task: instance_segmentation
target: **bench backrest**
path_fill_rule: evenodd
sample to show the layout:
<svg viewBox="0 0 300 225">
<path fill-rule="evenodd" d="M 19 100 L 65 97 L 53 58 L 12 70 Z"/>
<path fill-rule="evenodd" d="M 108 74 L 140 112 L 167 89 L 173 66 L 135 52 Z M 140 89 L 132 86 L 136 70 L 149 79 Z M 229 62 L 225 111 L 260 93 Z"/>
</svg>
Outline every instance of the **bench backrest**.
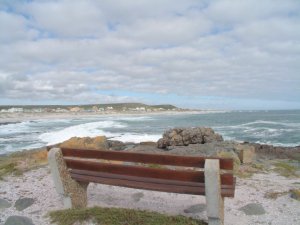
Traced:
<svg viewBox="0 0 300 225">
<path fill-rule="evenodd" d="M 182 193 L 200 195 L 205 195 L 205 179 L 203 170 L 206 159 L 219 159 L 221 173 L 220 177 L 221 183 L 221 195 L 224 197 L 234 197 L 235 181 L 233 174 L 233 159 L 211 157 L 183 156 L 159 154 L 154 154 L 119 151 L 94 150 L 62 148 L 62 153 L 67 166 L 70 171 L 71 177 L 76 180 L 82 182 L 91 182 L 142 189 L 161 191 L 165 192 Z M 106 160 L 118 161 L 113 163 Z M 182 170 L 177 168 L 182 166 Z M 166 166 L 168 168 L 160 168 Z"/>
</svg>

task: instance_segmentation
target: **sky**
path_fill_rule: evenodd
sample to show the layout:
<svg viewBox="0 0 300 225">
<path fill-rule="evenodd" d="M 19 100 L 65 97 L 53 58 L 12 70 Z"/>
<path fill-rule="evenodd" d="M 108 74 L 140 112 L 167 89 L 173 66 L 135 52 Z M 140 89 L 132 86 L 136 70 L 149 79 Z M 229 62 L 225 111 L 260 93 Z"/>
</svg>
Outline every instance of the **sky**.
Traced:
<svg viewBox="0 0 300 225">
<path fill-rule="evenodd" d="M 131 0 L 63 0 L 59 1 L 41 0 L 0 0 L 0 105 L 35 104 L 86 104 L 126 102 L 140 102 L 148 104 L 173 104 L 179 107 L 201 109 L 300 109 L 300 0 L 209 0 L 141 0 L 137 1 Z"/>
</svg>

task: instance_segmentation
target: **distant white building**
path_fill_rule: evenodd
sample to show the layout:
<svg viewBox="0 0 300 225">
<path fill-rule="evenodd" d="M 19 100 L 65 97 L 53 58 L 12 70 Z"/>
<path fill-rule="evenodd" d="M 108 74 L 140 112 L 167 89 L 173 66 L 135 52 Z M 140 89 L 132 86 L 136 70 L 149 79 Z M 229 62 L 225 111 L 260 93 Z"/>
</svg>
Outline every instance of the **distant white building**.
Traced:
<svg viewBox="0 0 300 225">
<path fill-rule="evenodd" d="M 145 107 L 136 107 L 136 111 L 146 111 Z"/>
<path fill-rule="evenodd" d="M 36 108 L 32 109 L 32 112 L 36 113 L 40 113 L 44 111 L 43 110 L 42 108 Z"/>
<path fill-rule="evenodd" d="M 11 113 L 19 113 L 24 111 L 23 108 L 9 108 L 9 110 L 8 108 L 6 112 Z"/>
</svg>

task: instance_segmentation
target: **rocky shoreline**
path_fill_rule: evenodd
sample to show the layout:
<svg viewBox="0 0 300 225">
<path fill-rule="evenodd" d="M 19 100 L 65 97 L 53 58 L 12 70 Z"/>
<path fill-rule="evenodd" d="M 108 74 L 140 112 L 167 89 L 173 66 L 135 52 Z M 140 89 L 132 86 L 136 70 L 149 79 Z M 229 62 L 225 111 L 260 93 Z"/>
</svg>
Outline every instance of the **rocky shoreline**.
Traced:
<svg viewBox="0 0 300 225">
<path fill-rule="evenodd" d="M 236 152 L 237 149 L 244 148 L 252 148 L 257 156 L 257 159 L 289 159 L 300 160 L 300 146 L 291 147 L 277 146 L 263 144 L 244 142 L 229 141 L 223 140 L 222 136 L 216 133 L 210 128 L 203 127 L 201 128 L 175 128 L 165 131 L 162 138 L 155 142 L 144 142 L 138 143 L 128 142 L 124 142 L 106 139 L 107 138 L 101 136 L 93 138 L 85 137 L 87 138 L 80 138 L 74 137 L 62 143 L 50 146 L 47 146 L 48 151 L 52 147 L 57 147 L 61 146 L 66 147 L 96 149 L 104 149 L 120 151 L 127 150 L 132 151 L 155 152 L 161 152 L 188 155 L 198 154 L 207 155 L 212 155 L 219 151 L 232 151 Z"/>
<path fill-rule="evenodd" d="M 43 148 L 15 153 L 0 157 L 0 184 L 1 188 L 0 195 L 0 225 L 22 224 L 27 225 L 47 225 L 52 224 L 47 214 L 49 211 L 63 208 L 61 200 L 55 190 L 49 171 L 47 163 L 47 151 L 52 147 L 86 148 L 91 149 L 101 149 L 121 151 L 128 151 L 183 155 L 200 155 L 230 157 L 235 159 L 235 174 L 237 178 L 236 194 L 234 198 L 226 200 L 225 209 L 225 224 L 245 225 L 260 224 L 276 224 L 280 225 L 295 224 L 300 215 L 298 208 L 300 207 L 300 147 L 285 147 L 228 141 L 224 141 L 222 137 L 210 128 L 176 128 L 165 132 L 162 139 L 157 142 L 125 143 L 108 139 L 104 136 L 80 138 L 74 137 L 60 144 Z M 191 196 L 139 190 L 103 185 L 90 184 L 88 194 L 89 206 L 118 207 L 155 211 L 172 215 L 182 215 L 206 221 L 206 211 L 204 198 L 197 198 Z"/>
</svg>

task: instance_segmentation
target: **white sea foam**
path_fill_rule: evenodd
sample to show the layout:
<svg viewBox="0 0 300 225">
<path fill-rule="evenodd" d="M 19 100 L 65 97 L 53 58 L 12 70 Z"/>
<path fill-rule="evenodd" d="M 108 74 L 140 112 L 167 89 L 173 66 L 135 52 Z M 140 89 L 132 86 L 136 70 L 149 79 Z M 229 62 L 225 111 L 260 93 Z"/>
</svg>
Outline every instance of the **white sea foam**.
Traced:
<svg viewBox="0 0 300 225">
<path fill-rule="evenodd" d="M 31 129 L 30 126 L 30 124 L 33 122 L 27 121 L 25 122 L 18 123 L 12 124 L 2 125 L 0 128 L 0 134 L 4 135 L 6 134 L 10 134 L 23 132 L 27 132 Z"/>
<path fill-rule="evenodd" d="M 132 121 L 145 121 L 154 120 L 154 119 L 153 117 L 145 116 L 136 116 L 132 117 L 124 117 L 114 118 L 117 120 Z"/>
<path fill-rule="evenodd" d="M 129 133 L 125 133 L 123 134 L 117 134 L 110 138 L 112 140 L 116 140 L 124 142 L 132 142 L 137 143 L 147 141 L 151 141 L 155 142 L 163 135 L 149 134 L 141 134 Z"/>
<path fill-rule="evenodd" d="M 105 132 L 101 129 L 106 128 L 123 128 L 127 126 L 123 124 L 118 122 L 112 121 L 100 121 L 98 122 L 94 122 L 77 125 L 68 127 L 58 131 L 49 132 L 39 135 L 39 139 L 46 143 L 50 145 L 62 142 L 71 138 L 72 137 L 93 137 L 101 135 L 113 135 L 109 132 Z"/>
<path fill-rule="evenodd" d="M 228 126 L 233 128 L 236 127 L 243 127 L 251 125 L 264 124 L 278 125 L 282 126 L 291 127 L 296 127 L 300 128 L 300 123 L 295 123 L 279 122 L 272 121 L 260 120 L 256 120 L 256 121 L 245 123 L 233 126 Z"/>
</svg>

